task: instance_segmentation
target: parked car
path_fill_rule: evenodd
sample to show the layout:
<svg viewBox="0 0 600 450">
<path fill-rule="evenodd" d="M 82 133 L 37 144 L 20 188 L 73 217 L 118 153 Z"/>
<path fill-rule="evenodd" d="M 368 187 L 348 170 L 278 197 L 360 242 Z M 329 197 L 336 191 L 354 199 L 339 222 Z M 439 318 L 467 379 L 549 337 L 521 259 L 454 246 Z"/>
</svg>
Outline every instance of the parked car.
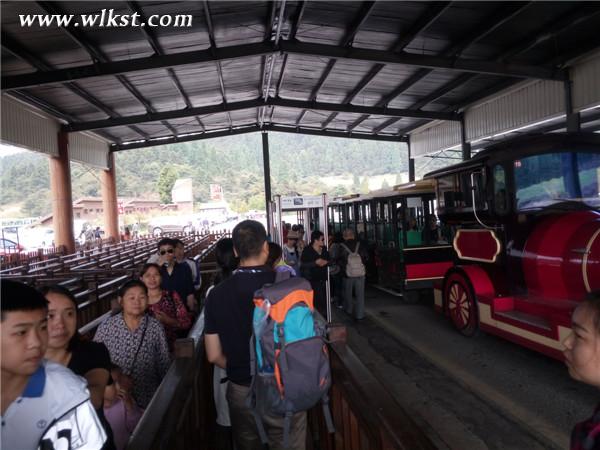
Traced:
<svg viewBox="0 0 600 450">
<path fill-rule="evenodd" d="M 155 217 L 149 222 L 148 229 L 149 232 L 156 236 L 160 236 L 164 233 L 187 233 L 193 231 L 192 220 L 186 217 L 172 216 Z"/>
</svg>

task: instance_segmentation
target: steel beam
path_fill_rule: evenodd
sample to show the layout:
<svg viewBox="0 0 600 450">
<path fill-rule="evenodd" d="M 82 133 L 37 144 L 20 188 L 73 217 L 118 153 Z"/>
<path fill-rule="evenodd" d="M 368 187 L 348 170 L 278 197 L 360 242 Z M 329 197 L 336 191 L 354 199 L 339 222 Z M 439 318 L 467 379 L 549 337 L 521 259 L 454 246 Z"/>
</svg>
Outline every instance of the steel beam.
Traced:
<svg viewBox="0 0 600 450">
<path fill-rule="evenodd" d="M 564 81 L 564 86 L 566 121 L 566 128 L 568 132 L 577 132 L 581 131 L 581 119 L 580 114 L 573 109 L 573 96 L 572 94 L 573 84 L 571 80 Z"/>
<path fill-rule="evenodd" d="M 9 36 L 4 33 L 2 35 L 2 46 L 15 56 L 25 61 L 40 71 L 45 71 L 52 70 L 51 66 L 37 56 L 30 52 Z M 61 111 L 54 106 L 26 92 L 15 90 L 10 93 L 20 98 L 30 100 L 25 100 L 56 117 L 60 118 L 69 122 L 77 122 L 76 118 Z M 72 82 L 67 82 L 63 85 L 72 92 L 96 108 L 112 118 L 120 116 L 116 112 L 95 97 L 76 83 Z M 143 132 L 137 127 L 132 127 L 133 131 L 146 138 L 147 134 Z M 113 141 L 117 140 L 111 135 L 107 133 L 102 137 L 106 137 Z"/>
<path fill-rule="evenodd" d="M 578 6 L 573 8 L 565 15 L 538 30 L 532 37 L 505 51 L 495 57 L 496 61 L 501 62 L 507 59 L 512 58 L 553 37 L 571 27 L 600 13 L 599 7 L 594 10 Z M 422 107 L 463 84 L 477 77 L 477 74 L 464 74 L 441 87 L 431 94 L 412 105 L 410 109 Z M 452 109 L 457 111 L 480 99 L 513 85 L 517 80 L 509 80 L 498 83 L 490 88 L 475 94 L 465 99 L 458 105 L 453 105 Z M 505 17 L 502 23 L 506 22 L 532 3 L 522 5 L 511 13 L 511 6 L 505 7 Z M 556 65 L 565 59 L 560 57 L 548 62 L 548 66 Z M 402 132 L 407 133 L 422 125 L 421 122 L 413 126 L 405 128 Z M 476 37 L 480 39 L 489 33 L 484 26 L 481 26 L 482 33 Z M 586 52 L 583 48 L 578 48 L 576 55 Z M 598 44 L 592 44 L 591 48 L 595 48 Z"/>
<path fill-rule="evenodd" d="M 464 115 L 463 115 L 460 122 L 461 142 L 461 151 L 463 162 L 471 158 L 471 144 L 467 141 L 467 137 Z"/>
<path fill-rule="evenodd" d="M 109 62 L 107 57 L 103 54 L 101 50 L 89 43 L 81 31 L 73 27 L 60 27 L 74 42 L 86 51 L 92 60 L 97 63 L 105 63 Z M 78 95 L 111 117 L 120 117 L 120 115 L 97 99 L 88 92 L 78 86 L 74 83 L 66 83 L 66 86 Z M 127 79 L 124 75 L 116 75 L 117 80 L 146 108 L 149 113 L 155 112 L 154 108 L 148 102 Z M 48 14 L 61 14 L 62 12 L 57 6 L 50 2 L 37 2 L 40 7 Z M 149 136 L 137 127 L 130 127 L 133 131 L 145 138 Z M 168 127 L 171 125 L 164 124 Z"/>
<path fill-rule="evenodd" d="M 208 131 L 201 133 L 195 133 L 182 136 L 169 136 L 157 137 L 142 141 L 138 141 L 127 143 L 116 144 L 111 146 L 111 151 L 117 151 L 151 147 L 163 145 L 215 138 L 219 137 L 230 136 L 261 131 L 256 125 L 252 125 L 252 126 L 233 129 L 229 129 L 213 131 Z"/>
<path fill-rule="evenodd" d="M 458 59 L 447 57 L 407 53 L 400 53 L 396 54 L 388 51 L 350 47 L 346 48 L 332 45 L 294 41 L 282 41 L 280 45 L 281 51 L 296 54 L 311 56 L 353 60 L 386 64 L 394 64 L 435 69 L 442 69 L 461 72 L 469 72 L 527 79 L 528 78 L 562 81 L 566 78 L 563 70 L 550 67 L 517 64 L 468 59 Z"/>
<path fill-rule="evenodd" d="M 279 50 L 270 43 L 254 43 L 222 48 L 210 48 L 206 50 L 147 57 L 130 60 L 107 62 L 64 69 L 57 69 L 50 72 L 42 73 L 24 74 L 17 76 L 2 77 L 2 90 L 24 88 L 102 76 L 117 75 L 140 71 L 165 68 L 235 59 L 245 57 L 266 55 Z"/>
<path fill-rule="evenodd" d="M 397 52 L 401 51 L 421 33 L 429 27 L 432 23 L 436 21 L 439 17 L 451 4 L 451 2 L 431 2 L 425 11 L 415 22 L 406 33 L 404 33 L 394 45 L 392 51 Z"/>
<path fill-rule="evenodd" d="M 267 55 L 276 52 L 282 52 L 317 57 L 353 60 L 384 64 L 392 64 L 486 74 L 519 78 L 531 78 L 563 81 L 565 78 L 564 71 L 550 67 L 510 64 L 497 62 L 404 53 L 398 54 L 381 50 L 341 47 L 334 45 L 305 43 L 294 40 L 281 42 L 277 46 L 269 42 L 256 43 L 227 47 L 141 58 L 131 60 L 117 61 L 53 70 L 49 72 L 2 77 L 2 90 L 10 90 L 96 77 L 123 74 L 132 72 L 228 60 L 246 57 Z"/>
<path fill-rule="evenodd" d="M 409 182 L 411 182 L 415 181 L 415 161 L 411 153 L 411 147 L 410 136 L 409 136 L 406 141 L 407 145 L 407 152 L 408 160 L 409 168 L 408 166 L 409 172 Z"/>
<path fill-rule="evenodd" d="M 302 128 L 288 127 L 276 125 L 265 125 L 262 129 L 255 125 L 231 129 L 208 131 L 201 133 L 197 133 L 176 137 L 171 136 L 157 137 L 142 141 L 137 141 L 129 143 L 111 144 L 111 151 L 118 151 L 141 148 L 153 147 L 163 145 L 222 137 L 250 133 L 255 132 L 268 131 L 297 134 L 303 134 L 327 137 L 345 138 L 367 140 L 394 142 L 407 142 L 406 138 L 397 136 L 387 135 L 374 136 L 370 134 L 362 133 L 350 133 L 334 131 L 324 131 L 312 128 Z"/>
<path fill-rule="evenodd" d="M 268 133 L 266 132 L 261 133 L 262 141 L 263 167 L 264 184 L 265 198 L 265 210 L 268 211 L 270 200 L 271 202 L 271 184 L 270 167 L 269 146 Z M 271 231 L 271 214 L 267 214 L 267 230 Z"/>
<path fill-rule="evenodd" d="M 266 102 L 270 95 L 271 83 L 277 55 L 273 54 L 270 58 L 269 68 L 266 74 L 263 71 L 263 82 L 262 91 L 263 98 Z M 275 37 L 274 41 L 275 45 L 278 45 L 281 35 L 281 28 L 283 23 L 286 0 L 281 0 L 277 24 L 275 30 Z M 259 126 L 263 126 L 266 108 L 262 107 L 260 117 Z M 272 22 L 275 14 L 275 2 L 272 2 L 273 10 L 272 10 L 270 26 L 271 30 L 273 26 Z"/>
<path fill-rule="evenodd" d="M 340 131 L 323 130 L 312 128 L 290 127 L 275 125 L 268 125 L 263 129 L 270 131 L 282 132 L 287 133 L 303 134 L 328 137 L 346 138 L 381 141 L 398 142 L 405 142 L 406 138 L 393 135 L 382 135 L 376 136 L 365 133 L 351 133 Z"/>
<path fill-rule="evenodd" d="M 440 55 L 444 57 L 457 57 L 467 48 L 513 18 L 532 3 L 525 3 L 523 4 L 511 4 L 504 6 L 497 10 L 486 20 L 480 25 L 471 31 L 455 44 L 450 44 Z M 401 94 L 433 71 L 433 69 L 420 69 L 397 87 L 390 93 L 382 98 L 376 105 L 383 106 L 388 104 Z M 433 100 L 429 100 L 429 97 L 438 98 L 455 88 L 453 80 L 433 93 L 411 106 L 411 109 L 418 109 Z M 458 78 L 465 81 L 474 77 L 474 74 L 462 74 Z M 367 118 L 358 122 L 358 125 Z"/>
<path fill-rule="evenodd" d="M 261 98 L 246 101 L 221 104 L 203 107 L 187 108 L 179 110 L 150 113 L 95 121 L 72 123 L 64 127 L 65 131 L 72 132 L 99 129 L 143 123 L 160 121 L 227 112 L 263 107 L 277 107 L 308 110 L 376 115 L 398 117 L 423 118 L 434 120 L 460 120 L 459 115 L 452 113 L 375 107 L 352 105 L 343 105 L 331 103 L 313 102 L 276 98 L 270 97 L 266 102 Z"/>
<path fill-rule="evenodd" d="M 288 36 L 288 39 L 295 39 L 296 35 L 305 12 L 308 1 L 301 1 L 298 7 L 298 12 L 295 19 L 292 27 Z M 288 54 L 284 54 L 284 57 L 280 74 L 280 77 L 277 86 L 275 96 L 279 97 L 281 89 L 283 85 L 284 78 L 285 72 L 287 66 Z"/>
<path fill-rule="evenodd" d="M 350 47 L 359 29 L 367 19 L 375 5 L 375 1 L 370 1 L 364 3 L 353 22 L 340 42 L 340 47 Z M 316 101 L 318 93 L 333 70 L 337 61 L 336 59 L 330 60 L 318 82 L 311 92 L 310 101 Z M 326 121 L 322 126 L 321 129 L 326 129 L 328 125 L 336 115 L 334 112 Z M 298 120 L 297 125 L 301 122 L 302 118 L 305 114 L 303 114 Z"/>
<path fill-rule="evenodd" d="M 204 0 L 203 3 L 206 24 L 209 36 L 209 41 L 211 46 L 208 50 L 213 57 L 213 59 L 216 63 L 216 67 L 219 81 L 219 85 L 222 97 L 222 100 L 225 105 L 227 103 L 226 92 L 222 70 L 220 60 L 215 56 L 218 54 L 215 37 L 213 24 L 212 23 L 212 19 L 208 2 L 208 0 Z M 232 128 L 233 124 L 230 114 L 228 112 L 228 119 L 230 124 L 230 128 Z"/>
</svg>

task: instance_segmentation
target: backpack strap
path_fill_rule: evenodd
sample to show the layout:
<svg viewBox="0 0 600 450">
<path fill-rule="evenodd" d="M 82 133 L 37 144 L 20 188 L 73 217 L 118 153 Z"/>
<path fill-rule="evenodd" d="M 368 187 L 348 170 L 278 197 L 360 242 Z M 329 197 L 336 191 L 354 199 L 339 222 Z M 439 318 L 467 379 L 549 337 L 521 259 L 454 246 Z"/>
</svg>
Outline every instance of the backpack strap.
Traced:
<svg viewBox="0 0 600 450">
<path fill-rule="evenodd" d="M 339 244 L 350 254 L 356 254 L 358 253 L 359 245 L 360 247 L 360 242 L 357 242 L 357 245 L 355 251 L 352 251 L 347 247 L 345 243 Z"/>
<path fill-rule="evenodd" d="M 255 408 L 251 410 L 256 424 L 258 433 L 262 443 L 264 445 L 268 444 L 268 437 L 262 420 L 256 408 Z M 285 438 L 285 432 L 284 434 L 284 440 Z"/>
<path fill-rule="evenodd" d="M 291 278 L 291 273 L 287 270 L 283 271 L 276 271 L 275 284 L 286 280 Z"/>
<path fill-rule="evenodd" d="M 326 424 L 328 432 L 331 434 L 335 433 L 335 429 L 331 413 L 329 406 L 329 398 L 326 392 L 322 398 L 322 406 L 324 417 Z"/>
<path fill-rule="evenodd" d="M 250 410 L 255 422 L 260 439 L 263 444 L 268 444 L 268 439 L 265 428 L 259 413 L 259 409 L 257 403 L 255 380 L 256 379 L 255 374 L 256 370 L 254 364 L 255 354 L 253 351 L 253 342 L 254 338 L 252 336 L 250 340 L 251 356 L 251 371 L 252 379 L 249 390 L 248 394 L 245 401 L 246 407 Z"/>
<path fill-rule="evenodd" d="M 291 426 L 291 422 L 293 414 L 290 410 L 285 413 L 284 421 L 283 438 L 283 447 L 288 449 L 289 445 L 289 438 Z"/>
</svg>

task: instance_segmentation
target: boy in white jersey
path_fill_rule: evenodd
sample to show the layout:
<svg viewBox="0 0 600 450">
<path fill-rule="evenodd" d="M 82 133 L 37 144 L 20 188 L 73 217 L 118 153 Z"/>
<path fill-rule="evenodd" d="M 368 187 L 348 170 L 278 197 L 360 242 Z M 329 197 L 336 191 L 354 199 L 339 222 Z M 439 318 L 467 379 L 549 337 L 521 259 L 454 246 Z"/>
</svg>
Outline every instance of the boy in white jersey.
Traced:
<svg viewBox="0 0 600 450">
<path fill-rule="evenodd" d="M 100 450 L 106 440 L 106 436 L 91 403 L 85 380 L 61 365 L 43 359 L 48 341 L 47 322 L 47 301 L 38 291 L 24 284 L 8 280 L 0 280 L 1 292 L 0 335 L 1 355 L 0 363 L 1 375 L 1 438 L 0 447 L 13 450 L 56 449 Z"/>
</svg>

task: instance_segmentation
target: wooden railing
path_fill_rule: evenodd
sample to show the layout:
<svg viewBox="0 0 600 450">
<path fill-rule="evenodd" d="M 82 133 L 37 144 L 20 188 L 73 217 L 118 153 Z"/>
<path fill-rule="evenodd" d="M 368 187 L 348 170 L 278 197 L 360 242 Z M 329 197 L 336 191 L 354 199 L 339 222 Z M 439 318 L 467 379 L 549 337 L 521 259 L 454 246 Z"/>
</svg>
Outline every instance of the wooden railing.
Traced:
<svg viewBox="0 0 600 450">
<path fill-rule="evenodd" d="M 178 339 L 175 344 L 175 358 L 162 382 L 145 411 L 126 448 L 130 450 L 148 449 L 181 450 L 193 448 L 208 448 L 210 426 L 214 419 L 212 393 L 212 375 L 204 354 L 203 328 L 204 324 L 203 315 L 196 322 L 186 339 Z"/>
<path fill-rule="evenodd" d="M 42 265 L 29 267 L 25 273 L 12 273 L 8 271 L 0 275 L 4 278 L 9 278 L 17 280 L 39 287 L 46 285 L 59 284 L 70 289 L 74 294 L 78 302 L 78 324 L 84 328 L 91 323 L 95 324 L 100 323 L 99 317 L 105 317 L 116 305 L 112 304 L 117 297 L 117 290 L 124 282 L 136 276 L 140 267 L 156 249 L 156 239 L 135 243 L 129 243 L 119 244 L 118 248 L 105 248 L 101 253 L 82 255 L 72 255 L 47 261 Z M 187 249 L 199 259 L 208 258 L 213 250 L 219 237 L 214 235 L 192 236 L 182 236 Z"/>
<path fill-rule="evenodd" d="M 335 434 L 328 434 L 321 406 L 318 405 L 309 412 L 306 448 L 310 450 L 355 450 L 361 449 L 434 450 L 435 446 L 382 385 L 370 372 L 346 344 L 344 338 L 346 330 L 342 327 L 336 327 L 330 335 L 335 341 L 329 344 L 333 383 L 330 392 L 330 407 L 334 421 Z M 201 336 L 203 323 L 200 317 L 188 339 L 176 341 L 177 356 L 132 436 L 127 449 L 164 449 L 213 448 L 210 436 L 214 428 L 214 418 L 212 388 L 212 370 L 204 355 L 203 340 Z"/>
</svg>

